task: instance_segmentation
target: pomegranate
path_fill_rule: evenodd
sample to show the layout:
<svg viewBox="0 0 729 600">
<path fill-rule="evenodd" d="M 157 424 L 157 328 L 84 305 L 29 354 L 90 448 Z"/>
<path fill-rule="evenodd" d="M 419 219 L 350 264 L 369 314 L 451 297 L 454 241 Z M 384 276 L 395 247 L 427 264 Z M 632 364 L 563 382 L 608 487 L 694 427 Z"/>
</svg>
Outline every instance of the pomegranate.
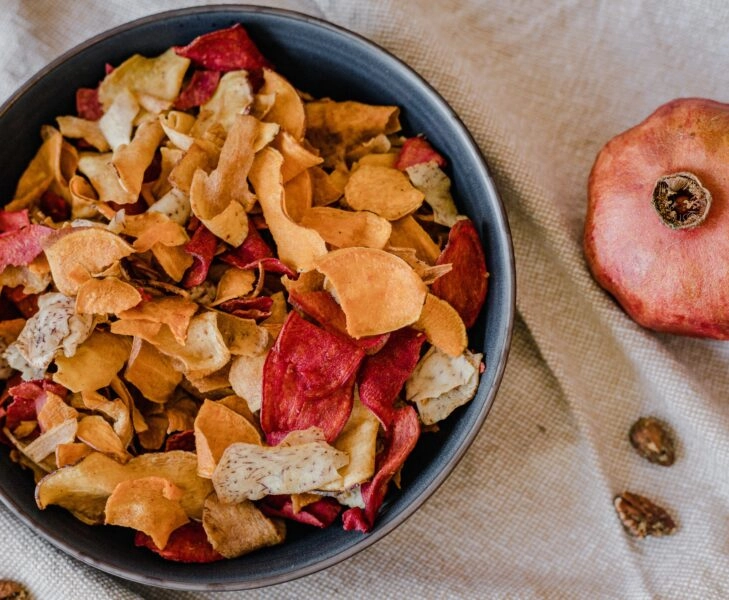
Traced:
<svg viewBox="0 0 729 600">
<path fill-rule="evenodd" d="M 588 181 L 588 205 L 584 235 L 584 247 L 587 263 L 596 281 L 614 297 L 630 317 L 644 327 L 662 332 L 729 340 L 729 104 L 701 98 L 680 98 L 664 104 L 641 123 L 611 139 L 597 155 Z"/>
</svg>

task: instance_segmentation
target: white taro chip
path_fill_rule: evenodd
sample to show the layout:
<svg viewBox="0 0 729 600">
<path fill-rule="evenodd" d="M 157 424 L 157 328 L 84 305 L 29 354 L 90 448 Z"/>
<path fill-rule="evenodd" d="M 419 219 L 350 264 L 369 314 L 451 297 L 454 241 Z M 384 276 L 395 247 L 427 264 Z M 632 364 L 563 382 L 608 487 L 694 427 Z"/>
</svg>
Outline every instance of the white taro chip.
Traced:
<svg viewBox="0 0 729 600">
<path fill-rule="evenodd" d="M 461 355 L 453 357 L 432 346 L 422 358 L 405 384 L 406 399 L 416 405 L 422 421 L 427 426 L 447 418 L 455 409 L 471 400 L 475 394 L 478 386 L 482 354 L 474 354 L 467 350 Z"/>
<path fill-rule="evenodd" d="M 176 188 L 172 188 L 162 197 L 149 207 L 148 212 L 157 212 L 165 215 L 172 221 L 181 225 L 185 225 L 191 214 L 191 208 L 189 196 L 184 192 Z"/>
<path fill-rule="evenodd" d="M 267 353 L 256 355 L 244 355 L 236 357 L 232 362 L 229 374 L 229 379 L 231 386 L 236 394 L 245 399 L 249 409 L 253 412 L 260 410 L 262 401 L 262 388 L 263 370 L 267 355 Z"/>
<path fill-rule="evenodd" d="M 78 346 L 90 335 L 94 324 L 92 315 L 76 315 L 75 310 L 75 299 L 59 293 L 47 293 L 38 298 L 39 311 L 27 321 L 19 336 L 6 350 L 5 358 L 11 367 L 20 371 L 26 380 L 43 378 L 58 349 L 62 349 L 66 358 L 74 355 Z"/>
<path fill-rule="evenodd" d="M 434 221 L 445 226 L 452 227 L 458 218 L 458 212 L 450 191 L 451 181 L 435 161 L 431 161 L 414 165 L 405 169 L 412 184 L 425 195 L 425 200 L 433 210 Z"/>
<path fill-rule="evenodd" d="M 130 143 L 132 134 L 134 120 L 139 110 L 139 104 L 134 96 L 128 89 L 124 88 L 115 97 L 112 103 L 98 122 L 100 129 L 112 150 L 122 145 Z"/>
<path fill-rule="evenodd" d="M 246 499 L 257 500 L 271 494 L 291 494 L 312 491 L 339 480 L 340 476 L 337 470 L 348 463 L 348 456 L 323 442 L 310 442 L 292 446 L 280 446 L 268 447 L 242 443 L 234 443 L 227 448 L 214 471 L 212 479 L 214 487 L 221 501 L 226 502 L 240 502 Z"/>
</svg>

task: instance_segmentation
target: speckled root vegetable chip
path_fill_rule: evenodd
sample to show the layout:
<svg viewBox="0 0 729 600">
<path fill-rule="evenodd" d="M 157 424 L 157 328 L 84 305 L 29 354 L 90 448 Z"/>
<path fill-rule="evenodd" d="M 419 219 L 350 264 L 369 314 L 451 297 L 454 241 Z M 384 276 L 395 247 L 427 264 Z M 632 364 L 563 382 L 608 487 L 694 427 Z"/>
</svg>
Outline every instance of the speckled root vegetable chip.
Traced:
<svg viewBox="0 0 729 600">
<path fill-rule="evenodd" d="M 149 535 L 157 547 L 164 549 L 172 532 L 190 520 L 180 503 L 183 493 L 171 480 L 152 475 L 147 477 L 119 482 L 105 503 L 105 523 L 131 528 Z"/>
<path fill-rule="evenodd" d="M 316 269 L 325 275 L 326 279 L 346 316 L 347 333 L 356 338 L 389 332 L 413 324 L 421 313 L 428 289 L 421 279 L 405 261 L 383 250 L 359 247 L 333 250 L 316 261 Z"/>
</svg>

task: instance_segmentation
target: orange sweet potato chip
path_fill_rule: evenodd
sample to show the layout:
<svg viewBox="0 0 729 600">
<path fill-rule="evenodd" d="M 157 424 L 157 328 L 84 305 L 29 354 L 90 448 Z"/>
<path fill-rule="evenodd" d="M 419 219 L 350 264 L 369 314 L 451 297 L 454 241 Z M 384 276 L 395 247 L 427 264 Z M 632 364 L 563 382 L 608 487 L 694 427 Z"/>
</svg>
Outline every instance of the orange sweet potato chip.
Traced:
<svg viewBox="0 0 729 600">
<path fill-rule="evenodd" d="M 171 358 L 160 352 L 152 345 L 139 338 L 135 337 L 124 376 L 128 381 L 137 387 L 144 397 L 153 402 L 164 403 L 170 399 L 177 386 L 182 381 L 182 374 L 175 369 Z"/>
<path fill-rule="evenodd" d="M 76 301 L 76 312 L 82 314 L 117 314 L 136 306 L 142 299 L 141 295 L 135 287 L 115 277 L 108 277 L 101 279 L 90 279 L 79 285 Z"/>
<path fill-rule="evenodd" d="M 388 220 L 396 220 L 412 213 L 420 207 L 424 199 L 424 194 L 415 188 L 410 182 L 407 176 L 397 169 L 379 166 L 365 165 L 353 171 L 345 187 L 345 198 L 347 205 L 356 210 L 368 210 Z"/>
<path fill-rule="evenodd" d="M 303 103 L 300 96 L 293 86 L 281 75 L 270 69 L 263 68 L 264 82 L 259 91 L 260 95 L 272 95 L 274 99 L 264 118 L 265 121 L 277 123 L 297 140 L 302 139 L 305 131 L 306 119 Z"/>
<path fill-rule="evenodd" d="M 328 207 L 312 207 L 303 214 L 300 220 L 300 225 L 316 230 L 328 244 L 338 248 L 360 246 L 383 249 L 389 240 L 392 228 L 389 221 L 369 211 L 351 211 Z"/>
<path fill-rule="evenodd" d="M 420 316 L 427 292 L 427 288 L 420 277 L 400 258 L 379 249 L 354 247 L 336 250 L 317 260 L 316 269 L 325 275 L 346 317 L 347 332 L 355 338 L 386 333 L 414 323 Z"/>
<path fill-rule="evenodd" d="M 79 419 L 76 437 L 91 448 L 97 451 L 108 455 L 122 463 L 127 462 L 130 457 L 122 441 L 109 423 L 101 415 L 89 415 Z"/>
<path fill-rule="evenodd" d="M 112 163 L 116 171 L 122 186 L 131 196 L 140 196 L 145 172 L 152 162 L 158 147 L 165 134 L 163 128 L 158 120 L 142 122 L 137 128 L 132 139 L 129 144 L 121 145 L 115 148 L 112 158 Z"/>
<path fill-rule="evenodd" d="M 448 302 L 428 293 L 420 316 L 413 327 L 425 333 L 427 339 L 430 343 L 451 356 L 459 356 L 466 348 L 468 342 L 466 328 L 459 314 Z"/>
<path fill-rule="evenodd" d="M 152 475 L 147 477 L 120 482 L 106 501 L 105 510 L 105 523 L 133 528 L 149 535 L 158 547 L 164 548 L 172 531 L 188 522 L 188 517 L 180 503 L 184 491 L 169 480 Z"/>
<path fill-rule="evenodd" d="M 180 296 L 163 296 L 140 304 L 128 310 L 122 312 L 118 315 L 121 320 L 137 320 L 166 325 L 174 336 L 175 340 L 181 344 L 185 342 L 190 321 L 198 309 L 197 304 Z"/>
</svg>

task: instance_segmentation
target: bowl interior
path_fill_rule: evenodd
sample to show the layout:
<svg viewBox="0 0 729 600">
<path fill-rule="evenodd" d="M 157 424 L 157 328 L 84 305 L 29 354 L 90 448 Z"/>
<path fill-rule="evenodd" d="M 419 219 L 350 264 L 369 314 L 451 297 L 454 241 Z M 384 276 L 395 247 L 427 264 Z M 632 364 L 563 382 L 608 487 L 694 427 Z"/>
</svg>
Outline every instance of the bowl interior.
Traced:
<svg viewBox="0 0 729 600">
<path fill-rule="evenodd" d="M 405 519 L 440 485 L 474 439 L 493 401 L 504 367 L 510 342 L 514 305 L 514 273 L 510 236 L 504 210 L 479 151 L 456 115 L 436 92 L 408 67 L 380 48 L 358 36 L 313 18 L 281 10 L 229 6 L 179 10 L 144 18 L 101 35 L 70 51 L 32 79 L 0 109 L 0 133 L 14 143 L 0 145 L 0 197 L 10 201 L 18 178 L 40 144 L 39 128 L 61 114 L 74 114 L 77 87 L 95 87 L 104 74 L 104 64 L 117 65 L 135 52 L 152 57 L 171 46 L 186 44 L 196 36 L 240 22 L 276 68 L 299 88 L 314 95 L 401 106 L 403 129 L 408 134 L 423 133 L 449 160 L 448 170 L 459 209 L 473 219 L 483 239 L 490 279 L 486 305 L 471 333 L 470 347 L 484 352 L 486 366 L 476 398 L 445 421 L 439 433 L 425 436 L 404 467 L 401 491 L 391 494 L 373 531 L 367 535 L 344 531 L 336 524 L 323 531 L 290 524 L 288 540 L 282 545 L 232 560 L 205 565 L 170 563 L 143 549 L 134 548 L 130 529 L 83 526 L 64 510 L 53 507 L 41 512 L 35 506 L 33 477 L 11 461 L 5 448 L 0 450 L 0 497 L 21 519 L 56 546 L 88 564 L 133 581 L 179 589 L 243 589 L 283 582 L 327 567 L 370 545 Z"/>
</svg>

